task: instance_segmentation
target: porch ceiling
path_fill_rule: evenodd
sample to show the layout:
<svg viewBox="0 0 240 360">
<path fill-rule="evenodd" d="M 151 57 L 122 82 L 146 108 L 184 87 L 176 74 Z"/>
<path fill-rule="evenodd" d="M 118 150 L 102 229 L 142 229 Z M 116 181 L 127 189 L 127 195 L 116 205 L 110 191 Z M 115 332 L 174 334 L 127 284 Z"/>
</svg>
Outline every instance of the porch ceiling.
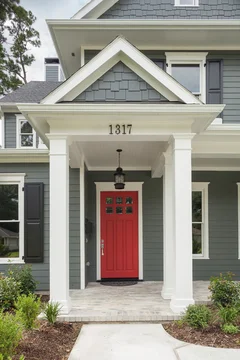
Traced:
<svg viewBox="0 0 240 360">
<path fill-rule="evenodd" d="M 166 149 L 166 142 L 142 142 L 138 141 L 132 142 L 121 142 L 116 141 L 112 142 L 79 142 L 72 144 L 70 150 L 71 154 L 75 153 L 76 145 L 84 157 L 88 170 L 105 170 L 114 171 L 117 166 L 117 155 L 116 150 L 119 148 L 123 150 L 121 157 L 121 165 L 124 170 L 151 170 L 153 164 L 158 155 Z"/>
</svg>

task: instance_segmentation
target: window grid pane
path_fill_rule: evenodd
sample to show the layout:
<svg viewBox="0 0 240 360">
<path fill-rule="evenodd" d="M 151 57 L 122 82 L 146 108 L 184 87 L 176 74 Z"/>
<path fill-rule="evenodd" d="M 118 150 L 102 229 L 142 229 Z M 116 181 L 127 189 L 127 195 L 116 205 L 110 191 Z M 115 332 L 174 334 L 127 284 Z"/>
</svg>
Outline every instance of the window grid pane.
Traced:
<svg viewBox="0 0 240 360">
<path fill-rule="evenodd" d="M 19 218 L 19 210 L 18 185 L 16 184 L 11 184 L 7 185 L 7 184 L 2 185 L 1 183 L 0 188 L 0 220 L 5 221 L 13 220 L 17 221 Z"/>
<path fill-rule="evenodd" d="M 187 88 L 191 92 L 196 94 L 200 94 L 200 65 L 198 64 L 172 64 L 172 76 L 182 85 Z"/>
<path fill-rule="evenodd" d="M 17 222 L 5 222 L 1 221 L 0 224 L 0 259 L 3 258 L 18 258 L 19 256 L 19 231 L 20 223 L 16 221 Z"/>
</svg>

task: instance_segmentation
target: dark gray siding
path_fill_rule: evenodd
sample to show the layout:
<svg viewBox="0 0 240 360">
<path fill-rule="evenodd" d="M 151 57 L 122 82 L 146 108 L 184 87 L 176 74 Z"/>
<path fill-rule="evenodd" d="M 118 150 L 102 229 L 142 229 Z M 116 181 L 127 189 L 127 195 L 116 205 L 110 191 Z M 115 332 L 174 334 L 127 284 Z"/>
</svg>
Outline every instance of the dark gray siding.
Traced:
<svg viewBox="0 0 240 360">
<path fill-rule="evenodd" d="M 4 116 L 4 129 L 5 135 L 4 133 L 5 143 L 5 148 L 16 148 L 16 118 L 15 114 L 10 113 L 6 113 Z"/>
<path fill-rule="evenodd" d="M 229 53 L 223 52 L 222 53 L 216 52 L 212 52 L 208 54 L 208 59 L 223 59 L 223 102 L 226 106 L 223 112 L 223 123 L 233 123 L 240 122 L 240 52 L 235 52 L 227 52 Z"/>
<path fill-rule="evenodd" d="M 209 250 L 210 260 L 193 260 L 193 269 L 194 280 L 208 280 L 212 275 L 217 275 L 221 272 L 225 272 L 230 271 L 237 275 L 237 278 L 240 279 L 240 260 L 238 260 L 238 201 L 237 182 L 240 182 L 240 172 L 193 172 L 193 181 L 200 182 L 210 182 L 209 187 Z"/>
<path fill-rule="evenodd" d="M 46 81 L 53 82 L 55 82 L 60 81 L 59 76 L 59 65 L 50 65 L 52 66 L 47 66 L 45 67 L 46 75 Z"/>
<path fill-rule="evenodd" d="M 147 102 L 156 101 L 166 101 L 166 99 L 130 69 L 125 65 L 121 61 L 111 69 L 89 87 L 89 88 L 74 99 L 74 102 L 90 102 L 97 101 L 101 102 L 106 101 L 106 102 L 117 101 L 127 102 L 142 101 L 140 102 L 149 101 Z"/>
<path fill-rule="evenodd" d="M 80 289 L 80 190 L 79 169 L 69 169 L 69 178 L 69 197 L 70 195 L 69 204 L 69 241 L 70 263 L 70 289 Z"/>
<path fill-rule="evenodd" d="M 211 18 L 218 19 L 240 19 L 240 2 L 237 0 L 199 0 L 199 7 L 174 7 L 175 0 L 164 0 L 160 1 L 154 0 L 120 0 L 99 18 L 106 19 L 114 19 L 123 18 L 127 19 L 132 18 L 146 18 L 155 19 L 159 18 L 194 19 L 204 18 L 205 19 Z"/>
<path fill-rule="evenodd" d="M 143 258 L 144 280 L 162 280 L 163 276 L 163 221 L 162 192 L 162 179 L 151 179 L 151 172 L 136 172 L 127 172 L 127 181 L 143 181 Z M 93 222 L 93 233 L 88 245 L 88 259 L 85 260 L 90 262 L 90 265 L 88 269 L 88 281 L 96 281 L 96 185 L 93 183 L 97 181 L 108 182 L 106 181 L 113 182 L 113 176 L 112 172 L 93 172 L 89 171 L 87 175 L 88 191 L 87 205 L 88 207 L 88 219 Z"/>
<path fill-rule="evenodd" d="M 44 262 L 42 263 L 32 265 L 33 274 L 38 282 L 38 290 L 49 290 L 49 164 L 0 164 L 0 172 L 7 173 L 26 173 L 25 182 L 44 182 Z M 69 223 L 70 239 L 70 288 L 79 288 L 80 284 L 80 251 L 79 244 L 80 240 L 79 225 L 80 213 L 79 204 L 80 203 L 79 196 L 79 169 L 70 169 L 70 205 L 69 203 L 70 217 Z M 0 265 L 0 272 L 4 272 L 8 265 Z"/>
</svg>

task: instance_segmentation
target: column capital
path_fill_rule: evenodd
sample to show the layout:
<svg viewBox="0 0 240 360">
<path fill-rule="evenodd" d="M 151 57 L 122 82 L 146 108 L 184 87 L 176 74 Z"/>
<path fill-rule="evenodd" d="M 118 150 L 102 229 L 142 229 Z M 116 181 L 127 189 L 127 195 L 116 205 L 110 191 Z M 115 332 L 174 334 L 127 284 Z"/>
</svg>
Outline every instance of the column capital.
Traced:
<svg viewBox="0 0 240 360">
<path fill-rule="evenodd" d="M 178 150 L 191 150 L 191 142 L 194 137 L 197 134 L 193 133 L 178 133 L 176 134 L 172 134 L 169 140 L 169 143 L 172 147 L 173 151 Z"/>
</svg>

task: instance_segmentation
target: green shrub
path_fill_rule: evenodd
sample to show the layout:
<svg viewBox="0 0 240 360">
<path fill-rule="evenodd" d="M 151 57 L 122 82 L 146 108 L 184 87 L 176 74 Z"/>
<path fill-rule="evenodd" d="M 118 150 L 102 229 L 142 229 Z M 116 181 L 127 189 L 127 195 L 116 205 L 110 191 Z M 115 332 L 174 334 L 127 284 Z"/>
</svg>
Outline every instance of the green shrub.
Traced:
<svg viewBox="0 0 240 360">
<path fill-rule="evenodd" d="M 20 287 L 19 283 L 12 278 L 10 277 L 0 277 L 0 309 L 5 310 L 7 310 L 13 307 L 14 303 L 19 295 L 20 293 Z"/>
<path fill-rule="evenodd" d="M 222 324 L 222 328 L 221 326 L 223 332 L 229 334 L 235 334 L 239 333 L 239 328 L 236 326 L 232 324 L 224 324 L 223 326 Z"/>
<path fill-rule="evenodd" d="M 211 319 L 211 312 L 207 306 L 203 305 L 189 305 L 184 316 L 183 320 L 190 326 L 197 329 L 201 329 L 208 327 L 208 325 Z"/>
<path fill-rule="evenodd" d="M 2 355 L 2 359 L 4 360 L 8 360 L 9 358 L 10 357 L 14 355 L 15 350 L 17 347 L 22 337 L 22 327 L 21 325 L 13 314 L 7 313 L 6 314 L 0 313 L 0 354 Z"/>
<path fill-rule="evenodd" d="M 37 285 L 37 283 L 33 277 L 32 272 L 32 268 L 30 265 L 18 266 L 11 265 L 8 270 L 7 275 L 12 278 L 20 284 L 20 290 L 21 294 L 23 294 L 27 295 L 35 292 Z"/>
<path fill-rule="evenodd" d="M 230 307 L 234 307 L 238 305 L 240 302 L 240 284 L 233 281 L 233 274 L 231 273 L 227 273 L 226 275 L 222 274 L 221 273 L 219 277 L 212 277 L 210 280 L 210 284 L 209 288 L 211 292 L 211 299 L 216 306 Z"/>
<path fill-rule="evenodd" d="M 55 324 L 57 320 L 57 316 L 58 316 L 61 310 L 62 306 L 58 303 L 49 302 L 45 307 L 43 311 L 44 315 L 44 317 L 49 323 L 54 324 Z"/>
<path fill-rule="evenodd" d="M 237 308 L 233 307 L 224 307 L 220 306 L 220 308 L 218 312 L 218 316 L 219 316 L 223 324 L 231 324 L 235 322 L 236 321 L 239 314 L 239 310 Z"/>
<path fill-rule="evenodd" d="M 27 295 L 23 294 L 24 295 L 19 296 L 16 302 L 15 303 L 16 311 L 16 315 L 21 321 L 26 329 L 31 329 L 35 327 L 36 320 L 41 311 L 41 300 L 36 295 L 32 294 Z"/>
<path fill-rule="evenodd" d="M 25 360 L 25 358 L 22 354 L 19 359 L 20 360 Z M 0 354 L 0 360 L 4 360 L 4 358 L 2 354 Z M 12 357 L 8 357 L 7 360 L 12 360 Z"/>
</svg>

